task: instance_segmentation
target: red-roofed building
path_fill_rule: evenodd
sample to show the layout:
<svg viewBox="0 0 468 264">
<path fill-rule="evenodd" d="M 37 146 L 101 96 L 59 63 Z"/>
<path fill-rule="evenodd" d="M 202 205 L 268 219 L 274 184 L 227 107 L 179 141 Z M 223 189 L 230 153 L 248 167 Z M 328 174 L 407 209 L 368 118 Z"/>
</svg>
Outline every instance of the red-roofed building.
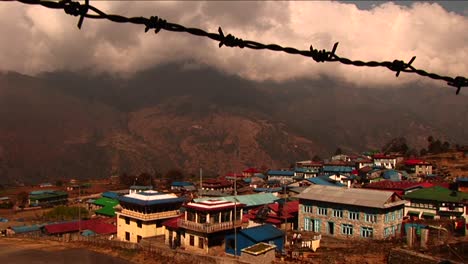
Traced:
<svg viewBox="0 0 468 264">
<path fill-rule="evenodd" d="M 243 176 L 246 177 L 251 177 L 255 175 L 257 173 L 262 173 L 261 171 L 255 168 L 249 168 L 245 170 L 242 173 Z"/>
<path fill-rule="evenodd" d="M 108 235 L 117 233 L 117 227 L 115 224 L 116 218 L 107 219 L 101 218 L 96 219 L 84 220 L 80 221 L 76 221 L 63 223 L 46 225 L 44 228 L 45 233 L 51 235 L 60 235 L 70 233 L 78 233 L 85 230 L 90 230 L 99 235 Z"/>
<path fill-rule="evenodd" d="M 420 189 L 425 188 L 433 187 L 435 185 L 427 182 L 416 182 L 402 181 L 398 182 L 396 181 L 382 180 L 384 181 L 380 181 L 367 184 L 362 187 L 364 188 L 387 191 L 392 191 L 396 193 L 401 197 L 406 194 L 412 191 Z"/>
<path fill-rule="evenodd" d="M 404 162 L 404 163 L 406 170 L 409 174 L 418 175 L 427 175 L 432 174 L 432 164 L 423 160 L 417 159 L 409 159 Z"/>
<path fill-rule="evenodd" d="M 268 223 L 272 224 L 279 228 L 283 230 L 286 229 L 288 230 L 297 229 L 298 224 L 297 221 L 298 219 L 299 201 L 291 201 L 284 204 L 276 202 L 259 208 L 250 210 L 248 216 L 251 222 L 248 226 L 254 226 L 259 224 Z"/>
</svg>

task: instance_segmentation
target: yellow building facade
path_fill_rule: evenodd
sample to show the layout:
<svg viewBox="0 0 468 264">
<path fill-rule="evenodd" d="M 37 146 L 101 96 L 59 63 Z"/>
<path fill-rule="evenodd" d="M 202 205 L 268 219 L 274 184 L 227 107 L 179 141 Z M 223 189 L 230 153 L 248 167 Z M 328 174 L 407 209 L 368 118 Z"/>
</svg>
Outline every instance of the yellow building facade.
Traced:
<svg viewBox="0 0 468 264">
<path fill-rule="evenodd" d="M 161 193 L 151 190 L 137 193 L 132 193 L 119 198 L 120 204 L 120 208 L 116 210 L 117 220 L 117 238 L 122 241 L 126 241 L 134 243 L 139 243 L 141 239 L 148 237 L 152 237 L 166 234 L 165 233 L 165 228 L 162 223 L 171 218 L 179 216 L 179 209 L 185 199 L 178 197 L 172 193 Z"/>
</svg>

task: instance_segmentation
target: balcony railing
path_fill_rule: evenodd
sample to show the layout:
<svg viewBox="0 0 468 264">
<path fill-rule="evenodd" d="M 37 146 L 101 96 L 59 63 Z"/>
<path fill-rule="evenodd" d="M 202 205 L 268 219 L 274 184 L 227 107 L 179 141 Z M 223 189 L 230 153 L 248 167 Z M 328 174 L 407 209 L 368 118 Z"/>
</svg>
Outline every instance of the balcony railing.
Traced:
<svg viewBox="0 0 468 264">
<path fill-rule="evenodd" d="M 184 219 L 179 219 L 178 221 L 178 225 L 183 228 L 187 229 L 204 233 L 210 233 L 227 230 L 236 228 L 241 226 L 242 224 L 242 220 L 237 220 L 236 222 L 232 221 L 233 222 L 211 223 L 197 223 L 192 221 L 188 221 Z"/>
<path fill-rule="evenodd" d="M 137 219 L 146 221 L 149 220 L 153 220 L 169 218 L 178 216 L 180 211 L 176 210 L 155 213 L 153 213 L 147 214 L 130 210 L 126 209 L 122 209 L 121 212 L 122 215 Z"/>
<path fill-rule="evenodd" d="M 439 207 L 439 211 L 450 212 L 463 212 L 463 208 L 461 207 L 454 207 L 450 209 L 449 207 Z"/>
</svg>

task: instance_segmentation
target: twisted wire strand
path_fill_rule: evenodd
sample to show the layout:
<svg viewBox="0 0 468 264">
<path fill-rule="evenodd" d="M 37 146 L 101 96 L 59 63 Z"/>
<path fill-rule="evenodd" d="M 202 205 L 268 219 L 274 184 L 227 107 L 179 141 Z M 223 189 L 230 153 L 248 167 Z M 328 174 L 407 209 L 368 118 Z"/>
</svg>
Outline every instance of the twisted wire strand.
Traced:
<svg viewBox="0 0 468 264">
<path fill-rule="evenodd" d="M 301 50 L 291 47 L 284 47 L 277 44 L 265 44 L 250 40 L 245 40 L 236 37 L 230 34 L 225 35 L 220 26 L 217 33 L 211 33 L 199 28 L 191 28 L 178 24 L 169 22 L 157 16 L 151 16 L 150 18 L 140 17 L 129 17 L 113 14 L 108 14 L 89 4 L 89 0 L 85 0 L 84 5 L 76 1 L 68 0 L 64 0 L 56 2 L 52 1 L 36 0 L 16 0 L 25 4 L 39 5 L 53 9 L 63 9 L 67 14 L 80 17 L 77 25 L 80 30 L 85 18 L 96 19 L 106 19 L 113 22 L 120 23 L 130 23 L 145 26 L 145 33 L 152 29 L 157 33 L 163 30 L 174 32 L 188 33 L 197 36 L 206 37 L 219 42 L 219 47 L 225 46 L 232 47 L 247 48 L 257 50 L 267 50 L 283 52 L 295 55 L 300 55 L 312 58 L 315 62 L 338 62 L 347 65 L 362 67 L 384 67 L 395 72 L 397 78 L 401 72 L 417 74 L 421 76 L 444 81 L 450 86 L 457 88 L 456 93 L 458 95 L 462 87 L 468 87 L 468 80 L 465 76 L 450 77 L 428 72 L 421 69 L 417 69 L 411 65 L 417 57 L 414 56 L 407 64 L 403 60 L 385 61 L 369 61 L 353 60 L 339 56 L 335 53 L 338 46 L 338 42 L 334 44 L 332 51 L 314 49 L 311 45 L 309 50 Z M 91 15 L 89 11 L 96 13 Z"/>
</svg>

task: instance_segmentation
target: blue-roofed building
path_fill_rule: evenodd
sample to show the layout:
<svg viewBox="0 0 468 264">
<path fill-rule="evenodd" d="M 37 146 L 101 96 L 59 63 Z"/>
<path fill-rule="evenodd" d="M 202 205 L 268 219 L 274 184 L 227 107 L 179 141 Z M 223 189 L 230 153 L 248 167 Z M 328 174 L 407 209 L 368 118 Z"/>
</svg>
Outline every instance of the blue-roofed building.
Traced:
<svg viewBox="0 0 468 264">
<path fill-rule="evenodd" d="M 329 178 L 327 177 L 329 176 L 320 176 L 318 177 L 306 179 L 306 181 L 312 184 L 317 185 L 331 186 L 340 187 L 347 186 Z"/>
<path fill-rule="evenodd" d="M 235 234 L 231 234 L 226 236 L 225 250 L 227 254 L 236 255 L 241 255 L 241 250 L 261 242 L 263 242 L 276 245 L 276 249 L 279 253 L 283 250 L 284 242 L 284 231 L 281 230 L 270 224 L 266 224 L 264 225 L 258 226 L 250 228 L 241 229 L 237 231 L 237 252 L 235 252 L 236 247 L 235 244 Z"/>
<path fill-rule="evenodd" d="M 176 181 L 171 183 L 171 190 L 176 191 L 195 191 L 196 189 L 193 183 L 191 182 L 182 182 Z"/>
<path fill-rule="evenodd" d="M 269 170 L 267 173 L 267 180 L 269 181 L 276 180 L 283 184 L 289 183 L 294 181 L 293 177 L 295 176 L 295 172 L 293 171 L 273 170 Z"/>
<path fill-rule="evenodd" d="M 352 166 L 340 165 L 335 165 L 325 164 L 322 169 L 323 173 L 328 174 L 334 174 L 338 173 L 345 174 L 351 174 L 354 169 L 356 169 Z"/>
<path fill-rule="evenodd" d="M 320 170 L 316 168 L 300 167 L 296 167 L 295 170 L 295 177 L 305 179 L 315 177 L 318 175 L 319 171 Z"/>
<path fill-rule="evenodd" d="M 108 191 L 103 193 L 102 194 L 101 196 L 106 198 L 113 199 L 118 199 L 120 196 L 120 194 L 116 192 Z"/>
<path fill-rule="evenodd" d="M 382 174 L 382 178 L 387 180 L 394 181 L 401 181 L 401 178 L 402 176 L 398 171 L 394 170 L 384 170 Z"/>
<path fill-rule="evenodd" d="M 142 191 L 144 192 L 132 193 L 119 197 L 118 199 L 120 203 L 120 210 L 116 210 L 117 220 L 117 236 L 119 240 L 137 243 L 143 238 L 156 236 L 165 234 L 165 227 L 161 224 L 166 220 L 176 217 L 180 214 L 179 210 L 183 202 L 185 202 L 185 198 L 179 197 L 172 193 L 161 193 L 152 190 Z"/>
<path fill-rule="evenodd" d="M 30 225 L 28 226 L 19 226 L 11 227 L 11 229 L 14 233 L 15 236 L 29 236 L 32 234 L 41 234 L 42 232 L 42 227 L 43 229 L 44 225 Z"/>
</svg>

